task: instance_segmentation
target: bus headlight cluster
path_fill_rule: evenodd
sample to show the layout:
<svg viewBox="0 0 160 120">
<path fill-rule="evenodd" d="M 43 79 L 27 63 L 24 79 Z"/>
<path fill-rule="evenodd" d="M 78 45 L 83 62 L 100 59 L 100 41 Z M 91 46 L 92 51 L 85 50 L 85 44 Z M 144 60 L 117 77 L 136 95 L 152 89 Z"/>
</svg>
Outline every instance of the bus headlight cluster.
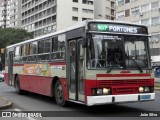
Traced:
<svg viewBox="0 0 160 120">
<path fill-rule="evenodd" d="M 93 88 L 92 91 L 92 95 L 107 95 L 111 94 L 111 89 L 109 88 Z"/>
<path fill-rule="evenodd" d="M 139 87 L 139 93 L 146 93 L 150 92 L 150 87 L 145 86 L 141 87 L 143 86 Z"/>
</svg>

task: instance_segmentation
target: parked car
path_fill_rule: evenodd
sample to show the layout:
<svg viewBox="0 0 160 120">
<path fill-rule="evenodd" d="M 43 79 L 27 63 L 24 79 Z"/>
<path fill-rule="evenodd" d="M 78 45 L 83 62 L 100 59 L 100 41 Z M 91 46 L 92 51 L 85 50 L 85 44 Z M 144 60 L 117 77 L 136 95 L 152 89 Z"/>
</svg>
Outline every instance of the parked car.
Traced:
<svg viewBox="0 0 160 120">
<path fill-rule="evenodd" d="M 4 81 L 4 75 L 2 71 L 0 71 L 0 81 Z"/>
</svg>

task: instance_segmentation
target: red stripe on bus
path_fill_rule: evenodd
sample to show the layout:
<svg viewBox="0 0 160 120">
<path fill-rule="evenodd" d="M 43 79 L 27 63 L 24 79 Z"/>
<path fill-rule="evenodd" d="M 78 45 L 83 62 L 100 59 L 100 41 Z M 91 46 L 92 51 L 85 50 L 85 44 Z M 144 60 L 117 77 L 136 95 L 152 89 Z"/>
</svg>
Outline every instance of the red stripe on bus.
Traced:
<svg viewBox="0 0 160 120">
<path fill-rule="evenodd" d="M 55 63 L 50 63 L 50 65 L 66 65 L 66 62 L 53 62 Z"/>
<path fill-rule="evenodd" d="M 25 64 L 13 64 L 13 66 L 23 66 Z M 6 68 L 8 65 L 9 64 L 5 64 Z"/>
</svg>

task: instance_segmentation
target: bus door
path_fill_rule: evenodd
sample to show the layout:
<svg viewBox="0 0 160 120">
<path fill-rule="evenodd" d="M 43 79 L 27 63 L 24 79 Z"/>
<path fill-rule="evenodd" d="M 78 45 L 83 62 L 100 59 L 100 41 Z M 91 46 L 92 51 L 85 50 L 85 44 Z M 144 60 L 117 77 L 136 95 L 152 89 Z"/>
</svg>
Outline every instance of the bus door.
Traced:
<svg viewBox="0 0 160 120">
<path fill-rule="evenodd" d="M 84 61 L 84 56 L 83 51 L 84 53 L 82 46 L 82 40 L 80 39 L 72 39 L 74 40 L 70 40 L 68 44 L 68 52 L 67 56 L 68 54 L 67 60 L 68 58 L 68 76 L 67 74 L 68 78 L 67 78 L 69 81 L 69 99 L 74 100 L 80 101 L 84 101 L 84 78 L 83 80 L 84 69 L 83 65 Z"/>
<path fill-rule="evenodd" d="M 8 66 L 8 75 L 9 85 L 14 85 L 13 72 L 13 59 L 14 53 L 13 52 L 9 52 Z"/>
</svg>

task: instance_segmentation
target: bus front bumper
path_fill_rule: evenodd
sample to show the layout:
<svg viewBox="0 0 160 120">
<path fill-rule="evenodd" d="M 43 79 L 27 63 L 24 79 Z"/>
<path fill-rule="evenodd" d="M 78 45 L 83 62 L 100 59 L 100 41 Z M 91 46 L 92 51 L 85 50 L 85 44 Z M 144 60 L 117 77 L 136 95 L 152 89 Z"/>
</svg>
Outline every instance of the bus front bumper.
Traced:
<svg viewBox="0 0 160 120">
<path fill-rule="evenodd" d="M 90 106 L 94 105 L 107 104 L 121 103 L 124 102 L 133 102 L 140 101 L 138 102 L 146 101 L 150 101 L 155 99 L 155 93 L 145 93 L 143 94 L 134 94 L 118 95 L 111 95 L 95 96 L 87 96 L 87 105 Z"/>
</svg>

